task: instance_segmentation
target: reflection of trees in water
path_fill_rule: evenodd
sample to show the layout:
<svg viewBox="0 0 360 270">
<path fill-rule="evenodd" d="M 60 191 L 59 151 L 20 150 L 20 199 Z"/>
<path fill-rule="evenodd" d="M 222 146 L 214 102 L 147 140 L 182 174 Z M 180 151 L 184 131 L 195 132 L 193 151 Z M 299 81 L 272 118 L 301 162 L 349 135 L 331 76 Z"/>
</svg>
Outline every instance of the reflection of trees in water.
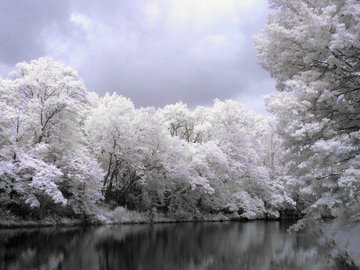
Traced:
<svg viewBox="0 0 360 270">
<path fill-rule="evenodd" d="M 126 225 L 93 227 L 85 229 L 80 228 L 60 229 L 16 230 L 0 231 L 0 245 L 5 248 L 0 250 L 0 269 L 61 269 L 88 270 L 103 269 L 107 270 L 118 269 L 127 270 L 140 269 L 188 269 L 225 269 L 329 269 L 323 262 L 324 258 L 318 256 L 318 250 L 314 245 L 316 241 L 311 234 L 287 234 L 287 224 L 276 222 L 261 222 L 241 223 L 229 222 L 227 223 L 193 223 L 146 225 Z"/>
<path fill-rule="evenodd" d="M 0 269 L 24 269 L 28 270 L 35 269 L 41 269 L 52 270 L 63 269 L 63 262 L 65 257 L 74 249 L 74 245 L 81 237 L 81 229 L 73 227 L 75 228 L 52 228 L 0 230 Z"/>
<path fill-rule="evenodd" d="M 314 244 L 310 235 L 290 235 L 283 229 L 279 227 L 280 223 L 254 222 L 256 223 L 221 223 L 162 225 L 155 225 L 151 228 L 147 227 L 135 234 L 130 233 L 125 236 L 120 232 L 122 228 L 115 228 L 96 244 L 99 254 L 101 269 L 226 269 L 310 269 L 322 261 L 316 261 L 316 249 L 310 247 Z M 118 233 L 123 236 L 119 239 L 115 238 Z"/>
</svg>

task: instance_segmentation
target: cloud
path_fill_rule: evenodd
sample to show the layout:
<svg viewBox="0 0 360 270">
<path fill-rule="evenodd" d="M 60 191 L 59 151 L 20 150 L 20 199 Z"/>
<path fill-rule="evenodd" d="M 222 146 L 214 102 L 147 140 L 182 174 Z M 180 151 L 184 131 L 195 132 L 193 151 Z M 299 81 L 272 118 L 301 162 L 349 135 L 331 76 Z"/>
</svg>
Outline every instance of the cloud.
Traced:
<svg viewBox="0 0 360 270">
<path fill-rule="evenodd" d="M 210 104 L 215 97 L 220 99 L 246 97 L 245 101 L 249 107 L 261 111 L 258 105 L 262 95 L 274 89 L 268 76 L 257 63 L 256 53 L 252 40 L 252 35 L 259 31 L 264 23 L 267 10 L 266 0 L 143 0 L 121 1 L 110 0 L 105 3 L 100 1 L 71 0 L 63 1 L 28 1 L 18 2 L 6 0 L 0 4 L 0 15 L 2 28 L 0 33 L 0 72 L 16 62 L 48 55 L 74 67 L 84 79 L 89 88 L 101 94 L 115 91 L 132 99 L 136 106 L 161 106 L 181 100 L 192 106 Z M 271 87 L 265 90 L 259 87 Z"/>
<path fill-rule="evenodd" d="M 70 31 L 70 29 L 66 29 L 67 19 L 69 11 L 69 5 L 68 1 L 42 1 L 38 0 L 26 1 L 1 0 L 0 3 L 0 61 L 5 64 L 13 64 L 20 61 L 29 60 L 35 57 L 39 57 L 46 53 L 44 46 L 44 41 L 43 30 L 55 24 L 64 31 Z"/>
</svg>

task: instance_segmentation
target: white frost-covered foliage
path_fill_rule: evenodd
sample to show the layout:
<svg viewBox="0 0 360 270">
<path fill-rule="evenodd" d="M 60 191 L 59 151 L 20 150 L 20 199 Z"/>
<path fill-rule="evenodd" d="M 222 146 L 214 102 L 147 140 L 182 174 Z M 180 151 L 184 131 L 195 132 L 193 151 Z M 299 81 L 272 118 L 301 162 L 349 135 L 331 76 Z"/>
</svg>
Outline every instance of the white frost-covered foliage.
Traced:
<svg viewBox="0 0 360 270">
<path fill-rule="evenodd" d="M 198 178 L 208 182 L 214 194 L 211 204 L 214 209 L 218 208 L 238 214 L 243 217 L 252 218 L 268 216 L 279 217 L 279 210 L 293 207 L 294 203 L 276 177 L 275 150 L 276 139 L 271 119 L 266 119 L 248 111 L 239 103 L 231 100 L 223 101 L 215 100 L 212 108 L 198 107 L 195 111 L 190 111 L 185 104 L 181 103 L 167 106 L 159 112 L 163 114 L 171 135 L 189 143 L 192 154 L 192 160 L 191 164 Z M 263 207 L 249 208 L 254 203 Z M 239 194 L 242 194 L 242 200 L 239 199 Z"/>
<path fill-rule="evenodd" d="M 245 192 L 238 192 L 232 195 L 232 201 L 233 202 L 228 205 L 230 211 L 237 211 L 242 210 L 241 217 L 243 217 L 249 219 L 254 219 L 258 217 L 263 217 L 266 213 L 265 204 L 264 206 L 264 201 L 256 197 L 255 198 L 250 196 L 249 193 Z"/>
<path fill-rule="evenodd" d="M 261 117 L 247 110 L 239 102 L 215 100 L 212 107 L 201 107 L 191 110 L 182 102 L 166 106 L 162 109 L 148 108 L 137 109 L 129 99 L 116 94 L 99 97 L 94 93 L 89 93 L 74 70 L 47 58 L 42 58 L 27 63 L 19 63 L 8 79 L 0 79 L 0 107 L 3 112 L 0 117 L 0 200 L 7 209 L 17 209 L 19 205 L 27 205 L 31 208 L 47 208 L 51 200 L 55 212 L 62 208 L 64 212 L 91 217 L 100 213 L 98 202 L 111 208 L 121 207 L 183 219 L 199 217 L 203 214 L 224 214 L 251 219 L 262 217 L 278 217 L 281 210 L 293 207 L 293 203 L 279 177 L 281 171 L 278 147 L 280 140 L 275 132 L 273 120 Z M 351 180 L 343 181 L 345 187 Z M 349 180 L 353 173 L 348 170 Z"/>
<path fill-rule="evenodd" d="M 88 151 L 77 150 L 85 147 L 83 143 L 83 133 L 81 129 L 83 118 L 83 114 L 88 106 L 85 99 L 87 92 L 83 82 L 77 77 L 77 73 L 72 69 L 47 58 L 42 58 L 27 63 L 19 63 L 7 79 L 0 79 L 0 106 L 2 111 L 0 119 L 0 187 L 1 197 L 9 196 L 5 204 L 14 204 L 24 203 L 32 207 L 40 207 L 45 195 L 56 204 L 73 207 L 72 200 L 80 199 L 82 205 L 89 202 L 93 203 L 101 197 L 99 185 L 102 175 L 99 165 L 91 160 L 93 159 Z M 64 189 L 64 187 L 83 187 L 78 189 L 76 194 L 72 188 Z"/>
<path fill-rule="evenodd" d="M 151 108 L 136 110 L 130 100 L 116 94 L 107 94 L 101 98 L 91 94 L 92 107 L 85 122 L 86 139 L 90 148 L 106 172 L 103 184 L 103 190 L 106 200 L 134 209 L 148 209 L 152 207 L 160 207 L 166 212 L 175 209 L 179 212 L 191 208 L 188 204 L 193 202 L 193 207 L 204 207 L 211 211 L 228 211 L 242 214 L 245 218 L 262 217 L 268 214 L 274 217 L 279 216 L 279 210 L 293 206 L 293 202 L 276 176 L 274 129 L 271 120 L 260 117 L 246 110 L 237 102 L 216 100 L 211 108 L 198 108 L 191 112 L 184 103 L 177 103 L 158 110 Z M 250 204 L 245 200 L 240 202 L 233 195 L 239 192 L 246 193 L 248 198 L 263 205 L 263 209 L 256 211 L 256 215 L 241 204 Z"/>
<path fill-rule="evenodd" d="M 86 148 L 82 147 L 76 151 L 72 151 L 63 156 L 62 163 L 62 171 L 64 174 L 64 180 L 67 192 L 71 195 L 68 201 L 74 212 L 79 214 L 82 213 L 91 214 L 94 210 L 95 204 L 103 198 L 102 193 L 101 195 L 102 181 L 104 176 L 104 172 L 94 157 L 93 158 Z"/>
<path fill-rule="evenodd" d="M 106 173 L 104 180 L 104 189 L 107 199 L 115 199 L 136 208 L 140 203 L 141 194 L 136 191 L 142 188 L 145 184 L 150 185 L 157 179 L 169 178 L 165 181 L 179 179 L 193 188 L 200 187 L 212 191 L 207 179 L 202 178 L 193 171 L 191 164 L 192 157 L 187 143 L 182 142 L 179 138 L 171 136 L 165 126 L 163 117 L 154 108 L 135 110 L 131 101 L 115 94 L 107 94 L 102 98 L 98 99 L 95 106 L 90 112 L 85 124 L 86 135 L 91 149 L 96 155 Z"/>
<path fill-rule="evenodd" d="M 62 179 L 63 173 L 58 168 L 51 164 L 48 164 L 42 160 L 36 148 L 31 151 L 27 152 L 21 149 L 18 150 L 16 159 L 13 163 L 8 161 L 8 154 L 12 151 L 7 151 L 7 147 L 4 147 L 0 153 L 1 164 L 0 169 L 1 188 L 8 193 L 14 191 L 20 195 L 31 207 L 39 207 L 40 204 L 35 195 L 42 191 L 43 192 L 52 198 L 55 203 L 60 203 L 66 206 L 66 200 L 59 190 L 57 185 Z"/>
<path fill-rule="evenodd" d="M 336 216 L 345 209 L 350 209 L 359 204 L 360 140 L 360 64 L 359 60 L 360 50 L 360 2 L 355 0 L 344 1 L 340 0 L 307 1 L 303 0 L 271 0 L 274 11 L 269 20 L 266 32 L 257 38 L 257 45 L 263 66 L 277 79 L 280 92 L 267 98 L 268 107 L 277 117 L 279 133 L 283 142 L 285 167 L 284 179 L 299 203 L 303 207 L 308 218 L 320 218 L 326 216 Z M 353 212 L 352 217 L 357 219 L 358 213 Z"/>
</svg>

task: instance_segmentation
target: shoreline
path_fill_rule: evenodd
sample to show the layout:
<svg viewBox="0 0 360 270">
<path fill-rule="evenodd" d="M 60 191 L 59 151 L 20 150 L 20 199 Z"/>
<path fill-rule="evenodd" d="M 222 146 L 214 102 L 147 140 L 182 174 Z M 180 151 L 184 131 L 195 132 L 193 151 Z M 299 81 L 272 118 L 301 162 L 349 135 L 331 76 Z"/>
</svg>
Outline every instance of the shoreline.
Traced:
<svg viewBox="0 0 360 270">
<path fill-rule="evenodd" d="M 37 221 L 32 220 L 24 221 L 4 221 L 0 220 L 0 229 L 8 229 L 31 228 L 60 227 L 87 226 L 94 226 L 117 225 L 125 225 L 148 224 L 159 224 L 182 223 L 196 223 L 219 222 L 240 222 L 265 221 L 278 221 L 291 220 L 296 221 L 299 219 L 295 217 L 271 218 L 258 218 L 252 219 L 240 218 L 222 217 L 214 216 L 214 217 L 199 219 L 201 218 L 187 219 L 182 219 L 178 220 L 171 218 L 161 218 L 152 220 L 148 220 L 118 221 L 111 222 L 91 221 L 84 221 L 77 219 L 71 219 L 65 218 L 58 221 L 51 220 Z"/>
</svg>

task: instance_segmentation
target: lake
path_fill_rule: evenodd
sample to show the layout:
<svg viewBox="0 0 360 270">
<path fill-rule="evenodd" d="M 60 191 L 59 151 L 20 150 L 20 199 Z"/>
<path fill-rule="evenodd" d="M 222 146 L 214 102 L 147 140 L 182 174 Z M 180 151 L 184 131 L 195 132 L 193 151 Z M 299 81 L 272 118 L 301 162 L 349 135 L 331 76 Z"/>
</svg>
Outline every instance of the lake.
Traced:
<svg viewBox="0 0 360 270">
<path fill-rule="evenodd" d="M 32 229 L 0 229 L 0 270 L 58 269 L 75 270 L 111 269 L 124 270 L 175 270 L 182 269 L 191 270 L 212 269 L 216 270 L 239 269 L 289 269 L 293 270 L 302 269 L 345 269 L 329 257 L 329 250 L 319 246 L 320 240 L 310 232 L 296 233 L 288 233 L 287 229 L 292 223 L 288 221 L 257 221 L 253 222 L 228 222 L 161 224 L 135 225 L 118 225 L 108 226 L 36 228 Z"/>
</svg>

